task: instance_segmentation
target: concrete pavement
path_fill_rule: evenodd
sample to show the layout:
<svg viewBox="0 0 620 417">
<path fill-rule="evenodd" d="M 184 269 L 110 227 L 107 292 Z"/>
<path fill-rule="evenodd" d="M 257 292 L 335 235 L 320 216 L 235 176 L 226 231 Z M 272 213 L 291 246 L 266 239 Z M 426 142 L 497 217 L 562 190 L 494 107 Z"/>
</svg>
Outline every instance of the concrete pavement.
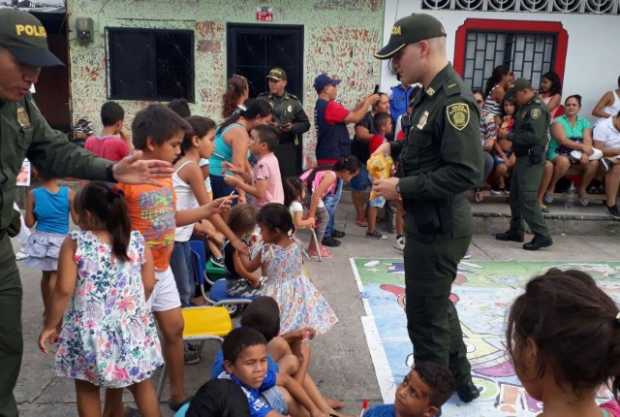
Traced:
<svg viewBox="0 0 620 417">
<path fill-rule="evenodd" d="M 346 402 L 348 406 L 344 411 L 357 416 L 362 399 L 379 402 L 380 394 L 361 324 L 360 318 L 364 313 L 359 294 L 348 260 L 351 256 L 369 257 L 396 257 L 400 254 L 393 248 L 394 234 L 388 240 L 370 240 L 364 237 L 365 229 L 355 226 L 352 207 L 345 202 L 337 214 L 338 227 L 347 233 L 342 246 L 333 250 L 334 258 L 320 262 L 311 262 L 307 264 L 313 280 L 329 301 L 338 315 L 340 321 L 331 332 L 313 342 L 313 355 L 311 372 L 323 393 Z M 40 353 L 36 345 L 42 317 L 42 304 L 39 290 L 40 272 L 21 267 L 24 290 L 24 310 L 23 314 L 25 349 L 23 365 L 16 392 L 22 417 L 67 417 L 77 415 L 74 390 L 72 381 L 55 377 L 53 370 L 53 356 Z M 616 236 L 602 235 L 592 236 L 580 235 L 554 235 L 555 245 L 550 249 L 537 252 L 527 252 L 520 249 L 520 243 L 499 243 L 489 235 L 476 235 L 470 250 L 474 260 L 551 260 L 592 261 L 617 260 L 620 252 L 620 239 Z M 207 346 L 202 364 L 186 367 L 187 394 L 192 393 L 207 380 L 213 351 L 212 346 Z M 173 415 L 162 402 L 163 416 Z"/>
</svg>

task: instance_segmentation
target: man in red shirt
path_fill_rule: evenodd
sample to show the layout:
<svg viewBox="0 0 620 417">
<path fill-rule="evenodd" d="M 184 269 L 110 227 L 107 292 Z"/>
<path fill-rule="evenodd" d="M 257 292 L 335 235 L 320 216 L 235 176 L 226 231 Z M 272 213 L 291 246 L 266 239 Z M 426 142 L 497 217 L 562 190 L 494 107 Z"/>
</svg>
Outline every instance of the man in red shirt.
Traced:
<svg viewBox="0 0 620 417">
<path fill-rule="evenodd" d="M 87 150 L 99 157 L 113 161 L 119 161 L 129 154 L 130 148 L 128 143 L 123 134 L 124 110 L 118 103 L 110 101 L 103 104 L 101 111 L 101 119 L 103 126 L 101 136 L 92 136 L 87 139 L 84 146 Z"/>
</svg>

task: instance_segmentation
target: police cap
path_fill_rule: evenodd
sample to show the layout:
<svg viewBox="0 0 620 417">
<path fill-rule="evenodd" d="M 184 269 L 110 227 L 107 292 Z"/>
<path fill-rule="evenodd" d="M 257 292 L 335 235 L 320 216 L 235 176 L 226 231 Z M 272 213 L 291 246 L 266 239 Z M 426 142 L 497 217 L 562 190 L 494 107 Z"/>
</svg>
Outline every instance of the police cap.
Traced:
<svg viewBox="0 0 620 417">
<path fill-rule="evenodd" d="M 394 24 L 388 44 L 374 54 L 375 58 L 380 59 L 389 59 L 408 44 L 412 44 L 427 39 L 446 36 L 446 32 L 441 22 L 429 14 L 415 13 L 410 16 L 400 19 Z"/>
<path fill-rule="evenodd" d="M 5 48 L 10 51 L 19 63 L 35 67 L 39 67 L 63 65 L 61 61 L 49 51 L 48 47 L 46 30 L 39 20 L 31 14 L 26 12 L 11 8 L 0 8 L 0 47 Z"/>
</svg>

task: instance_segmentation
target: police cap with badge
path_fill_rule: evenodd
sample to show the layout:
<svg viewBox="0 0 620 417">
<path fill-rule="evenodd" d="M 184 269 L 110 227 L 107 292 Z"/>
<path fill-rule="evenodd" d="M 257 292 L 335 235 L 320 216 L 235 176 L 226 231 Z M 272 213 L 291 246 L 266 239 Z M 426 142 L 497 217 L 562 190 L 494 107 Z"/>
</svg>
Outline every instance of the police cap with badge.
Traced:
<svg viewBox="0 0 620 417">
<path fill-rule="evenodd" d="M 439 20 L 430 15 L 421 13 L 416 13 L 398 20 L 393 26 L 390 38 L 387 45 L 374 54 L 375 58 L 380 59 L 390 59 L 399 51 L 409 44 L 413 44 L 423 40 L 439 37 L 446 36 L 445 29 Z"/>
<path fill-rule="evenodd" d="M 0 47 L 4 48 L 10 51 L 18 63 L 34 67 L 42 67 L 62 65 L 64 64 L 53 54 L 48 50 L 47 33 L 44 27 L 36 17 L 29 13 L 15 9 L 9 8 L 0 8 Z"/>
</svg>

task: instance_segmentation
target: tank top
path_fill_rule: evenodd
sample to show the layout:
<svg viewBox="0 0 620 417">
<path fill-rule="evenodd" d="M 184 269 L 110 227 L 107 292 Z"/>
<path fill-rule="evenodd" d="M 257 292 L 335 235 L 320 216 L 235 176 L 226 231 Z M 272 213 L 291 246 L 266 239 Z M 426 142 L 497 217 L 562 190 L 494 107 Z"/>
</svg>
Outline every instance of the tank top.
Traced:
<svg viewBox="0 0 620 417">
<path fill-rule="evenodd" d="M 37 221 L 36 230 L 42 232 L 62 234 L 68 234 L 69 230 L 69 216 L 70 212 L 69 201 L 69 188 L 66 186 L 61 186 L 58 192 L 52 193 L 43 187 L 39 187 L 32 190 L 34 201 L 34 214 Z"/>
<path fill-rule="evenodd" d="M 496 101 L 493 97 L 493 93 L 494 91 L 498 86 L 499 85 L 495 85 L 491 90 L 487 96 L 484 103 L 483 107 L 484 108 L 482 109 L 488 113 L 495 115 L 500 115 L 502 112 L 501 104 Z"/>
<path fill-rule="evenodd" d="M 614 99 L 614 101 L 611 106 L 608 106 L 603 109 L 603 111 L 611 116 L 614 116 L 620 112 L 620 96 L 618 96 L 617 90 L 613 90 L 612 92 Z"/>
<path fill-rule="evenodd" d="M 232 146 L 225 142 L 224 136 L 228 131 L 234 128 L 245 128 L 244 126 L 238 123 L 233 123 L 223 129 L 218 129 L 214 142 L 214 151 L 209 160 L 209 171 L 210 175 L 224 176 L 224 172 L 222 164 L 225 161 L 232 162 Z"/>
<path fill-rule="evenodd" d="M 181 178 L 178 174 L 180 170 L 193 161 L 186 161 L 177 168 L 172 177 L 172 181 L 176 199 L 176 207 L 177 211 L 195 208 L 199 206 L 198 202 L 190 185 Z M 188 225 L 175 228 L 175 242 L 188 242 L 193 232 L 194 224 L 190 224 Z"/>
<path fill-rule="evenodd" d="M 316 173 L 312 183 L 311 189 L 313 193 L 318 187 L 321 181 L 327 172 L 334 172 L 329 170 L 321 170 Z M 305 183 L 307 179 L 308 180 L 310 176 L 313 171 L 312 169 L 305 171 L 299 178 Z M 335 192 L 336 188 L 337 181 L 333 184 L 326 190 L 325 195 Z M 320 201 L 319 199 L 318 208 L 325 207 L 322 197 Z"/>
</svg>

